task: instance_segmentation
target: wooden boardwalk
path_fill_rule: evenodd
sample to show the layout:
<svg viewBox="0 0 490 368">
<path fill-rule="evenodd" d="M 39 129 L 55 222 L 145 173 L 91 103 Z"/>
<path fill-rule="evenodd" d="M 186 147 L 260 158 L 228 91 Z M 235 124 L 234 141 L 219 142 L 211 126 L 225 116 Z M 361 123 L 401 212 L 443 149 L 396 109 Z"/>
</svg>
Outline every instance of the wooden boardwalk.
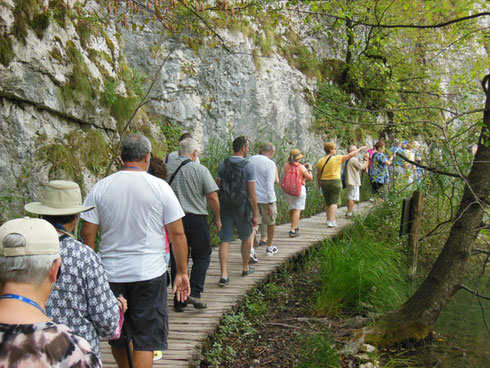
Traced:
<svg viewBox="0 0 490 368">
<path fill-rule="evenodd" d="M 168 300 L 170 308 L 168 350 L 164 352 L 164 358 L 153 363 L 155 367 L 166 367 L 170 368 L 198 366 L 201 349 L 209 336 L 213 335 L 220 321 L 224 315 L 235 310 L 242 302 L 245 295 L 253 288 L 265 280 L 273 273 L 280 269 L 285 263 L 298 257 L 310 248 L 325 238 L 332 237 L 352 221 L 345 219 L 345 206 L 338 210 L 337 219 L 338 227 L 333 229 L 327 228 L 325 212 L 299 221 L 300 237 L 290 239 L 288 235 L 290 224 L 285 224 L 277 226 L 274 243 L 280 251 L 271 257 L 265 257 L 265 247 L 255 248 L 260 262 L 251 266 L 257 271 L 248 277 L 241 277 L 241 258 L 239 241 L 234 241 L 230 244 L 229 269 L 230 284 L 225 287 L 218 286 L 220 271 L 217 248 L 213 248 L 212 260 L 207 275 L 204 292 L 202 296 L 208 305 L 208 309 L 196 310 L 190 304 L 183 313 L 173 312 L 172 295 L 169 288 Z M 104 367 L 110 368 L 117 367 L 107 342 L 101 341 L 102 358 Z M 371 206 L 368 201 L 354 208 L 358 213 L 365 211 Z"/>
</svg>

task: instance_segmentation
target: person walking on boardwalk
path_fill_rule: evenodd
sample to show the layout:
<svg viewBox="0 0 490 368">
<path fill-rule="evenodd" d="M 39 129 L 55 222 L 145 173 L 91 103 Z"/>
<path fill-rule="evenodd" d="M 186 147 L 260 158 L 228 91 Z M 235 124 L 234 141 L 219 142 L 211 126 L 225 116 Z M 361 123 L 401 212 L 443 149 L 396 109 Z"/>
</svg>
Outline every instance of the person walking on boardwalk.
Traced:
<svg viewBox="0 0 490 368">
<path fill-rule="evenodd" d="M 367 170 L 369 159 L 369 153 L 365 153 L 364 157 L 354 157 L 346 161 L 344 169 L 345 175 L 344 179 L 345 181 L 347 193 L 347 210 L 346 217 L 350 219 L 353 215 L 353 210 L 355 202 L 359 202 L 360 198 L 361 172 Z M 347 148 L 347 152 L 350 153 L 358 148 L 354 145 L 349 145 Z"/>
<path fill-rule="evenodd" d="M 57 367 L 61 368 L 78 367 L 93 368 L 102 366 L 100 359 L 95 351 L 86 340 L 72 333 L 68 327 L 51 321 L 45 310 L 45 304 L 55 283 L 60 276 L 61 267 L 60 246 L 57 232 L 51 224 L 42 219 L 22 218 L 5 222 L 0 228 L 0 285 L 2 286 L 0 294 L 0 367 Z"/>
<path fill-rule="evenodd" d="M 383 141 L 379 141 L 375 144 L 376 150 L 373 156 L 373 164 L 369 172 L 370 180 L 373 194 L 377 196 L 380 200 L 384 199 L 383 186 L 389 182 L 388 166 L 393 162 L 384 154 L 385 150 L 385 144 Z"/>
<path fill-rule="evenodd" d="M 337 226 L 336 219 L 337 205 L 339 201 L 342 187 L 340 170 L 341 164 L 352 158 L 361 151 L 367 148 L 366 146 L 356 149 L 345 155 L 336 155 L 336 143 L 327 142 L 324 146 L 324 149 L 326 156 L 319 160 L 317 164 L 317 175 L 318 185 L 322 190 L 325 200 L 326 206 L 327 226 L 332 228 Z"/>
<path fill-rule="evenodd" d="M 97 206 L 93 209 L 83 213 L 82 237 L 85 243 L 94 249 L 96 237 L 99 227 L 101 235 L 99 246 L 102 263 L 115 296 L 122 294 L 128 301 L 128 310 L 126 314 L 126 329 L 133 342 L 132 360 L 135 367 L 151 367 L 153 363 L 153 351 L 167 350 L 168 321 L 166 265 L 165 258 L 165 227 L 172 243 L 177 265 L 177 271 L 173 289 L 178 301 L 185 301 L 190 291 L 187 269 L 187 244 L 181 219 L 184 213 L 173 191 L 165 181 L 146 173 L 150 160 L 151 144 L 147 137 L 139 134 L 134 134 L 123 138 L 121 156 L 124 165 L 121 170 L 99 181 L 93 186 L 84 203 L 85 206 Z M 110 341 L 113 354 L 119 366 L 126 366 L 128 362 L 123 338 Z"/>
<path fill-rule="evenodd" d="M 49 316 L 56 322 L 66 325 L 76 334 L 86 339 L 100 357 L 99 336 L 106 339 L 119 338 L 124 318 L 124 313 L 127 308 L 126 301 L 123 297 L 116 298 L 111 290 L 99 257 L 92 249 L 75 239 L 73 232 L 78 222 L 78 215 L 93 208 L 82 205 L 81 191 L 77 183 L 63 180 L 56 180 L 48 183 L 41 201 L 26 204 L 24 208 L 28 212 L 39 215 L 53 225 L 58 233 L 60 245 L 60 253 L 63 263 L 63 272 L 57 281 L 47 303 Z"/>
<path fill-rule="evenodd" d="M 277 212 L 275 188 L 273 186 L 279 182 L 277 167 L 272 159 L 275 153 L 275 149 L 273 143 L 267 142 L 260 147 L 259 154 L 252 156 L 249 161 L 255 167 L 257 179 L 255 188 L 257 197 L 258 207 L 258 222 L 261 235 L 259 245 L 264 243 L 267 245 L 266 252 L 266 256 L 272 256 L 278 252 L 277 246 L 272 245 L 275 232 Z M 256 256 L 253 250 L 250 257 Z M 265 242 L 267 235 L 267 243 Z"/>
<path fill-rule="evenodd" d="M 220 208 L 217 192 L 218 187 L 208 169 L 196 161 L 198 150 L 196 141 L 192 138 L 186 138 L 179 142 L 178 149 L 179 157 L 169 162 L 167 167 L 169 172 L 168 181 L 175 193 L 185 213 L 183 220 L 184 229 L 190 251 L 190 255 L 193 261 L 190 279 L 191 293 L 186 302 L 178 302 L 174 296 L 174 310 L 181 313 L 188 302 L 198 309 L 207 308 L 207 304 L 201 299 L 201 294 L 204 290 L 204 285 L 207 271 L 210 263 L 212 250 L 210 239 L 207 217 L 208 213 L 206 205 L 206 200 L 212 212 L 217 231 L 221 231 Z M 176 269 L 175 259 L 171 248 L 171 270 L 172 280 L 174 280 Z"/>
<path fill-rule="evenodd" d="M 289 233 L 289 237 L 293 238 L 299 236 L 299 229 L 298 225 L 301 213 L 301 211 L 305 209 L 306 199 L 306 190 L 305 181 L 312 181 L 313 177 L 311 165 L 307 163 L 304 165 L 300 163 L 301 160 L 304 156 L 299 149 L 291 149 L 288 161 L 283 167 L 284 177 L 281 184 L 289 204 L 291 227 Z"/>
<path fill-rule="evenodd" d="M 236 227 L 241 243 L 242 267 L 242 276 L 246 276 L 251 274 L 256 270 L 248 265 L 252 239 L 252 228 L 257 226 L 257 200 L 255 188 L 256 177 L 255 168 L 245 157 L 249 151 L 249 142 L 246 137 L 240 136 L 232 142 L 234 152 L 232 156 L 224 160 L 218 167 L 217 183 L 219 188 L 220 214 L 222 225 L 219 235 L 221 242 L 219 249 L 219 255 L 221 274 L 219 285 L 223 287 L 229 283 L 230 279 L 228 273 L 227 265 L 229 256 L 229 247 L 230 243 L 233 239 L 234 228 Z"/>
</svg>

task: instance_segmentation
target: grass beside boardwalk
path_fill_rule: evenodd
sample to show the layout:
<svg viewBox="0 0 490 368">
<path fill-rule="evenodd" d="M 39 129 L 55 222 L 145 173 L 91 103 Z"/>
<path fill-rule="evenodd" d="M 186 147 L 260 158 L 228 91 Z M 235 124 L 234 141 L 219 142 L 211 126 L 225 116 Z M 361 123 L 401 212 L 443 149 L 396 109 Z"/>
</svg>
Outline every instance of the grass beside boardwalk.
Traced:
<svg viewBox="0 0 490 368">
<path fill-rule="evenodd" d="M 237 312 L 225 317 L 208 347 L 202 354 L 201 366 L 219 367 L 232 366 L 236 368 L 243 367 L 279 366 L 284 367 L 344 367 L 347 360 L 359 365 L 359 358 L 346 354 L 340 354 L 342 335 L 348 329 L 342 325 L 350 317 L 382 312 L 400 304 L 409 293 L 410 287 L 404 280 L 399 250 L 379 239 L 379 231 L 383 226 L 386 209 L 382 208 L 375 211 L 364 220 L 358 219 L 355 225 L 345 230 L 337 239 L 322 242 L 307 256 L 293 264 L 287 264 L 282 271 L 272 276 L 271 280 L 258 289 L 254 289 Z M 386 233 L 392 232 L 386 228 Z M 394 367 L 405 365 L 390 365 Z"/>
</svg>

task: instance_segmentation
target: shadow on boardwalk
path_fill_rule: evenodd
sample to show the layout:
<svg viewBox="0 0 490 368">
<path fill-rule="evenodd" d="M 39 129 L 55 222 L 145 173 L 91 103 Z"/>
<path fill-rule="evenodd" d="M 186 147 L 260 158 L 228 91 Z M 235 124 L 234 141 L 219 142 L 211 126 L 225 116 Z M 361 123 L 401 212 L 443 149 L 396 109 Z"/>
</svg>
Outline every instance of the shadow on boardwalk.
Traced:
<svg viewBox="0 0 490 368">
<path fill-rule="evenodd" d="M 170 306 L 168 350 L 164 352 L 164 358 L 153 363 L 155 367 L 189 367 L 198 362 L 201 349 L 207 338 L 212 335 L 224 315 L 236 309 L 241 303 L 245 295 L 253 288 L 259 285 L 287 262 L 295 259 L 323 239 L 334 236 L 343 228 L 352 222 L 344 218 L 345 214 L 345 207 L 339 209 L 337 216 L 338 227 L 333 229 L 327 228 L 325 212 L 300 221 L 300 238 L 289 238 L 288 234 L 290 225 L 284 224 L 277 227 L 274 243 L 280 251 L 272 257 L 265 257 L 265 246 L 256 249 L 260 262 L 253 265 L 256 272 L 248 277 L 241 277 L 241 259 L 239 241 L 233 241 L 230 246 L 230 252 L 228 268 L 230 280 L 230 284 L 223 288 L 218 286 L 220 271 L 217 248 L 213 249 L 212 260 L 208 271 L 203 298 L 208 303 L 208 309 L 198 310 L 189 305 L 183 313 L 177 313 L 173 311 L 172 295 L 170 289 L 168 301 Z M 108 368 L 117 367 L 107 342 L 101 342 L 103 366 Z M 359 210 L 364 213 L 370 206 L 369 201 L 361 204 Z"/>
</svg>

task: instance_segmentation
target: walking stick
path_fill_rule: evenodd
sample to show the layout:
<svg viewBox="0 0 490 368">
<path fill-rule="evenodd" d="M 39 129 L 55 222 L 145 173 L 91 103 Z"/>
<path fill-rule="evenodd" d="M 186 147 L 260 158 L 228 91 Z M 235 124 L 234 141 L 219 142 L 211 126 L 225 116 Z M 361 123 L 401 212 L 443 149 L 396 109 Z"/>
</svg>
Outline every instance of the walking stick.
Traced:
<svg viewBox="0 0 490 368">
<path fill-rule="evenodd" d="M 131 358 L 130 341 L 129 336 L 127 332 L 126 323 L 126 318 L 122 326 L 123 341 L 124 339 L 125 346 L 128 362 L 129 368 L 133 368 L 132 357 Z M 121 294 L 119 294 L 118 297 L 120 296 L 124 296 Z"/>
</svg>

